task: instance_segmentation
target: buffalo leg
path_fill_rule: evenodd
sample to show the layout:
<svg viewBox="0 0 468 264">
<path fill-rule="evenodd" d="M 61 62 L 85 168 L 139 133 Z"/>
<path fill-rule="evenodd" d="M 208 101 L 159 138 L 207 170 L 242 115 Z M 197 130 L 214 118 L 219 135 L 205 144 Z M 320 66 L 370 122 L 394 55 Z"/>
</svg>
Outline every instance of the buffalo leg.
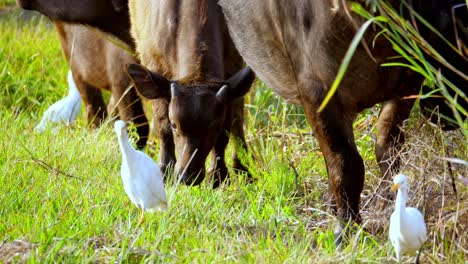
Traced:
<svg viewBox="0 0 468 264">
<path fill-rule="evenodd" d="M 392 196 L 389 189 L 392 175 L 398 172 L 400 165 L 400 159 L 398 154 L 402 147 L 405 140 L 403 131 L 400 128 L 405 120 L 409 117 L 414 101 L 414 100 L 393 99 L 384 103 L 380 112 L 377 124 L 377 138 L 375 148 L 375 155 L 381 171 L 383 185 L 380 186 L 378 192 L 386 199 Z"/>
<path fill-rule="evenodd" d="M 104 119 L 107 117 L 107 113 L 106 106 L 103 99 L 101 92 L 99 89 L 90 85 L 85 82 L 79 77 L 78 78 L 74 77 L 75 82 L 79 91 L 82 100 L 83 100 L 86 110 L 87 120 L 89 124 L 95 127 L 99 127 Z"/>
<path fill-rule="evenodd" d="M 135 143 L 137 143 L 138 148 L 142 149 L 146 144 L 148 138 L 149 130 L 148 120 L 147 120 L 144 112 L 142 103 L 134 88 L 132 87 L 127 90 L 128 87 L 120 85 L 113 87 L 112 96 L 116 101 L 120 116 L 122 120 L 126 121 L 130 121 L 136 124 L 139 140 Z"/>
<path fill-rule="evenodd" d="M 404 121 L 404 120 L 408 119 L 414 100 L 393 99 L 384 103 L 380 112 L 377 124 L 377 140 L 375 148 L 375 154 L 384 180 L 390 180 L 392 175 L 399 169 L 399 160 L 398 156 L 394 154 L 400 150 L 404 142 L 404 134 L 400 128 Z"/>
<path fill-rule="evenodd" d="M 154 99 L 152 104 L 153 108 L 153 125 L 159 139 L 160 143 L 159 159 L 161 170 L 167 180 L 168 173 L 172 171 L 175 164 L 176 164 L 175 149 L 173 134 L 168 115 L 168 107 L 169 103 L 168 99 L 164 98 L 160 98 L 158 99 Z"/>
<path fill-rule="evenodd" d="M 336 204 L 337 211 L 336 212 L 340 221 L 339 228 L 336 233 L 338 239 L 341 239 L 342 229 L 347 222 L 352 221 L 359 223 L 361 221 L 359 212 L 360 196 L 363 189 L 364 181 L 364 166 L 363 161 L 355 145 L 352 125 L 354 116 L 347 116 L 348 112 L 341 108 L 339 103 L 334 98 L 329 102 L 327 107 L 321 112 L 317 113 L 318 100 L 311 98 L 310 102 L 303 103 L 308 120 L 318 141 L 320 148 L 324 155 L 328 173 L 329 190 Z"/>
<path fill-rule="evenodd" d="M 229 141 L 229 135 L 226 130 L 219 135 L 214 148 L 212 152 L 212 167 L 209 171 L 210 174 L 213 174 L 213 188 L 217 188 L 229 178 L 229 175 L 227 167 L 225 163 L 225 152 L 227 145 Z"/>
<path fill-rule="evenodd" d="M 234 139 L 235 144 L 235 148 L 233 156 L 233 167 L 235 171 L 247 173 L 247 176 L 250 180 L 252 177 L 248 170 L 240 160 L 238 156 L 238 152 L 244 153 L 248 152 L 247 146 L 245 138 L 243 125 L 244 123 L 244 99 L 243 97 L 236 100 L 233 104 L 233 116 L 232 120 L 231 133 Z"/>
<path fill-rule="evenodd" d="M 108 114 L 113 118 L 111 119 L 118 119 L 119 117 L 119 116 L 116 104 L 118 100 L 118 98 L 117 100 L 113 94 L 112 94 L 107 105 L 107 110 Z"/>
</svg>

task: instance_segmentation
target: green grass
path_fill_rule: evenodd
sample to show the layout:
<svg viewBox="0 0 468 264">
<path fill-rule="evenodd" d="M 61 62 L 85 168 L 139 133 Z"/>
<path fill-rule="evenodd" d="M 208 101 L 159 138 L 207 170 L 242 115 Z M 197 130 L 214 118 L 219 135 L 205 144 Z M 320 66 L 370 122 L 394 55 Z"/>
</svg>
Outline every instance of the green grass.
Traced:
<svg viewBox="0 0 468 264">
<path fill-rule="evenodd" d="M 392 207 L 381 211 L 365 203 L 377 190 L 379 173 L 373 152 L 376 110 L 368 110 L 356 120 L 356 140 L 366 166 L 366 184 L 363 200 L 363 218 L 366 231 L 357 230 L 348 245 L 337 251 L 333 244 L 333 219 L 329 214 L 327 204 L 327 173 L 317 142 L 308 133 L 310 129 L 300 108 L 287 104 L 260 83 L 249 94 L 247 108 L 247 141 L 255 159 L 249 159 L 250 169 L 257 181 L 249 185 L 233 174 L 232 184 L 213 191 L 207 184 L 191 188 L 170 183 L 167 187 L 170 207 L 166 213 L 147 214 L 145 223 L 138 228 L 138 211 L 125 195 L 120 178 L 120 155 L 116 139 L 109 124 L 94 130 L 88 129 L 83 115 L 74 128 L 60 128 L 36 134 L 33 129 L 48 106 L 66 93 L 66 63 L 52 25 L 45 18 L 11 10 L 0 15 L 0 184 L 0 262 L 63 263 L 115 262 L 230 263 L 280 263 L 389 263 L 394 261 L 393 252 L 387 237 L 388 221 Z M 467 157 L 466 143 L 461 132 L 444 133 L 420 118 L 416 110 L 407 126 L 408 140 L 403 157 L 403 171 L 410 175 L 412 204 L 426 210 L 430 235 L 422 257 L 423 263 L 466 263 L 467 236 L 466 231 L 467 207 L 467 186 L 457 179 L 458 197 L 453 194 L 447 165 L 439 157 Z M 454 176 L 466 177 L 467 168 L 452 166 Z M 289 158 L 298 171 L 298 180 L 289 164 Z M 154 153 L 155 145 L 151 143 L 146 152 Z"/>
<path fill-rule="evenodd" d="M 15 0 L 0 0 L 0 8 L 3 8 L 7 6 L 12 6 L 16 4 Z"/>
</svg>

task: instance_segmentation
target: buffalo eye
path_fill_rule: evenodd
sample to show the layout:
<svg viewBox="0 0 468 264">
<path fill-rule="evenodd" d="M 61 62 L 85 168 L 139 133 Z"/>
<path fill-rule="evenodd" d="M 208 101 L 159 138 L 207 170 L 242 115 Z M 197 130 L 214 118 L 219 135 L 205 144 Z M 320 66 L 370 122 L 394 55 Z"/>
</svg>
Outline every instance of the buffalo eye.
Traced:
<svg viewBox="0 0 468 264">
<path fill-rule="evenodd" d="M 177 126 L 174 122 L 170 122 L 171 128 L 175 130 L 177 129 Z"/>
</svg>

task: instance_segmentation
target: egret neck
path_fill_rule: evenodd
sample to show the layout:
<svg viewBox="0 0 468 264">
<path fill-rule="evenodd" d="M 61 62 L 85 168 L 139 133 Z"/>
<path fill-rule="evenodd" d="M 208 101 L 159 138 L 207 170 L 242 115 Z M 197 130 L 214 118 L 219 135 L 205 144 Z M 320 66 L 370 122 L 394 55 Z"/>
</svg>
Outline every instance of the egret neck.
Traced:
<svg viewBox="0 0 468 264">
<path fill-rule="evenodd" d="M 134 156 L 136 151 L 133 148 L 130 143 L 128 134 L 124 127 L 118 137 L 118 139 L 122 155 L 124 162 L 128 164 L 127 159 L 128 158 L 132 156 Z"/>
<path fill-rule="evenodd" d="M 395 212 L 398 216 L 399 221 L 397 222 L 398 228 L 398 230 L 402 231 L 401 230 L 401 226 L 404 220 L 405 220 L 404 217 L 406 208 L 407 192 L 405 189 L 401 188 L 399 188 L 397 192 L 397 194 L 395 206 Z"/>
<path fill-rule="evenodd" d="M 69 92 L 67 96 L 68 97 L 74 99 L 81 99 L 80 96 L 80 94 L 76 85 L 73 78 L 72 72 L 73 71 L 69 70 L 67 78 L 69 87 Z"/>
<path fill-rule="evenodd" d="M 75 100 L 81 100 L 79 92 L 76 88 L 72 87 L 70 87 L 69 92 L 67 96 L 67 97 L 72 99 Z"/>
</svg>

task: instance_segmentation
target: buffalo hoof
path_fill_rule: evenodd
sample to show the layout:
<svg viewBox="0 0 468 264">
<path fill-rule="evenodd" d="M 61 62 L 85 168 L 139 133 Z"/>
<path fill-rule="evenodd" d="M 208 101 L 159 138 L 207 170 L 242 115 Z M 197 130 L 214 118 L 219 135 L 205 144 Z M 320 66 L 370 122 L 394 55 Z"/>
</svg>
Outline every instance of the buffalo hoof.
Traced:
<svg viewBox="0 0 468 264">
<path fill-rule="evenodd" d="M 170 164 L 160 163 L 159 165 L 161 170 L 164 182 L 167 183 L 171 177 L 174 171 L 174 166 L 172 166 L 171 162 Z"/>
<path fill-rule="evenodd" d="M 204 179 L 204 171 L 203 174 L 192 174 L 184 173 L 184 174 L 179 176 L 180 182 L 188 186 L 197 186 L 201 184 Z"/>
<path fill-rule="evenodd" d="M 344 229 L 341 223 L 337 223 L 335 226 L 334 233 L 335 241 L 335 245 L 337 249 L 339 249 L 343 242 L 343 238 L 345 234 L 344 233 L 345 227 Z"/>
<path fill-rule="evenodd" d="M 209 175 L 212 175 L 213 181 L 213 189 L 219 188 L 218 187 L 222 184 L 228 184 L 229 182 L 229 175 L 228 171 L 226 167 L 222 167 L 220 168 L 215 168 L 217 169 L 211 168 L 209 171 Z"/>
<path fill-rule="evenodd" d="M 246 183 L 254 183 L 255 181 L 255 180 L 246 167 L 237 159 L 235 160 L 234 161 L 233 168 L 236 173 L 240 175 L 245 174 L 246 178 Z"/>
<path fill-rule="evenodd" d="M 335 245 L 338 250 L 343 244 L 344 244 L 348 242 L 350 237 L 351 237 L 356 229 L 361 223 L 361 218 L 359 214 L 353 219 L 345 220 L 338 220 L 336 224 L 334 229 Z"/>
</svg>

